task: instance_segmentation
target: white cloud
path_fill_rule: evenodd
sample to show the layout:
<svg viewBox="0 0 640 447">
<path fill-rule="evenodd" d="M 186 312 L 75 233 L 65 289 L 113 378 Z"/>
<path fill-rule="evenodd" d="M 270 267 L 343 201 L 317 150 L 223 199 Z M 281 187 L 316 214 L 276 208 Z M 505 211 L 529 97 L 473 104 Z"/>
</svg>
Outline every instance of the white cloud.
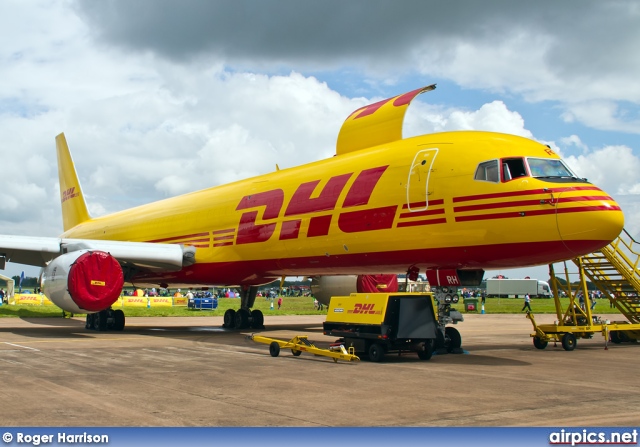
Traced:
<svg viewBox="0 0 640 447">
<path fill-rule="evenodd" d="M 365 73 L 379 84 L 398 78 L 399 74 L 417 70 L 423 76 L 444 78 L 468 89 L 484 89 L 522 97 L 531 102 L 553 102 L 565 117 L 596 128 L 638 133 L 640 116 L 640 86 L 636 81 L 640 66 L 640 55 L 636 50 L 640 35 L 640 16 L 637 3 L 632 0 L 609 2 L 586 0 L 515 2 L 463 0 L 454 3 L 405 0 L 400 7 L 385 0 L 302 2 L 286 0 L 264 4 L 241 0 L 230 2 L 215 0 L 185 3 L 166 1 L 158 9 L 155 1 L 114 0 L 107 3 L 79 0 L 75 2 L 83 20 L 91 24 L 91 35 L 102 43 L 140 54 L 152 53 L 168 60 L 181 62 L 209 57 L 249 71 L 279 70 L 283 67 L 295 67 L 299 70 L 332 71 L 346 66 Z"/>
<path fill-rule="evenodd" d="M 582 142 L 579 136 L 575 135 L 570 135 L 572 136 L 566 137 L 561 139 L 561 143 L 565 146 L 570 146 L 568 147 L 574 146 L 584 152 L 588 151 L 588 147 Z"/>
<path fill-rule="evenodd" d="M 419 135 L 425 133 L 461 130 L 479 130 L 514 134 L 528 138 L 533 138 L 532 133 L 525 128 L 524 120 L 520 114 L 509 110 L 501 100 L 482 105 L 477 111 L 448 109 L 426 104 L 421 101 L 415 101 L 407 111 L 404 129 L 404 137 Z"/>
<path fill-rule="evenodd" d="M 619 195 L 635 194 L 640 188 L 637 175 L 640 169 L 640 160 L 628 146 L 608 146 L 579 156 L 569 156 L 565 158 L 570 167 L 581 177 L 585 177 L 590 181 L 612 194 Z"/>
</svg>

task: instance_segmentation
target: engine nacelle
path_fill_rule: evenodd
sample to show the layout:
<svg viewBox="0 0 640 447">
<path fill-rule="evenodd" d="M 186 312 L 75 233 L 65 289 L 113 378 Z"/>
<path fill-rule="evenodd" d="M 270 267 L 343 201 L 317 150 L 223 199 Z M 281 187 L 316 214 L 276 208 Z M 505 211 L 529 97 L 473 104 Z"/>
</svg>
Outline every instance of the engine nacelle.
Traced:
<svg viewBox="0 0 640 447">
<path fill-rule="evenodd" d="M 313 296 L 321 303 L 328 306 L 332 296 L 347 296 L 357 291 L 357 275 L 345 275 L 343 276 L 327 276 L 313 277 L 310 285 Z"/>
<path fill-rule="evenodd" d="M 74 313 L 93 313 L 109 308 L 120 296 L 124 282 L 123 270 L 117 260 L 108 253 L 100 251 L 81 250 L 64 254 L 54 259 L 44 268 L 41 278 L 41 290 L 54 304 L 66 311 Z"/>
<path fill-rule="evenodd" d="M 377 275 L 349 275 L 331 276 L 311 277 L 312 281 L 310 286 L 313 296 L 321 303 L 328 306 L 332 296 L 346 296 L 356 292 L 360 293 L 383 292 L 398 292 L 397 276 L 395 274 L 383 275 Z"/>
</svg>

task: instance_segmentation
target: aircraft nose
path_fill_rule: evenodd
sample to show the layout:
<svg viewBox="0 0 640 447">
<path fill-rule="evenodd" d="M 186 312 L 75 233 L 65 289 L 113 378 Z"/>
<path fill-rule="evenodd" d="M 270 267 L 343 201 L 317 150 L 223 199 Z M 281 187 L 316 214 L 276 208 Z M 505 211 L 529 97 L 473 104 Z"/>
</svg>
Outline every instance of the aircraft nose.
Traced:
<svg viewBox="0 0 640 447">
<path fill-rule="evenodd" d="M 561 238 L 566 247 L 576 256 L 581 256 L 598 250 L 613 241 L 622 231 L 624 224 L 624 216 L 619 204 L 604 192 L 598 189 L 594 191 L 589 191 L 587 195 L 582 191 L 569 191 L 559 194 L 556 205 L 556 215 L 558 230 Z"/>
</svg>

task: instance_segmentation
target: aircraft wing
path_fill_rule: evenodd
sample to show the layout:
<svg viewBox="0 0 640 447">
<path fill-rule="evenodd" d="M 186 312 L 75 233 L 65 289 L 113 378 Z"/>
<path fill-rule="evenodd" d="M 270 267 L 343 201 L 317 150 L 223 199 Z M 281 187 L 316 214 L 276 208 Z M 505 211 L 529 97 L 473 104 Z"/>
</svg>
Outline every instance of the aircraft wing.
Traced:
<svg viewBox="0 0 640 447">
<path fill-rule="evenodd" d="M 195 247 L 174 244 L 166 244 L 101 240 L 77 239 L 0 235 L 0 256 L 12 262 L 43 267 L 53 259 L 62 254 L 80 250 L 96 250 L 106 252 L 118 260 L 118 262 L 144 270 L 157 271 L 178 271 L 187 266 L 192 265 L 195 261 Z"/>
</svg>

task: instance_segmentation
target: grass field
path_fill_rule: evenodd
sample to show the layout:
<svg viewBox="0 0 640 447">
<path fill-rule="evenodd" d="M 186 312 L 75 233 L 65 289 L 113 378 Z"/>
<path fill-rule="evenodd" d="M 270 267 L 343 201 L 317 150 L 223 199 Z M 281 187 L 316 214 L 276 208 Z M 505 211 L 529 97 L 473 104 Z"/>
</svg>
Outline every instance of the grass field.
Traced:
<svg viewBox="0 0 640 447">
<path fill-rule="evenodd" d="M 185 317 L 210 315 L 215 316 L 222 316 L 227 309 L 239 309 L 240 300 L 231 298 L 218 299 L 219 307 L 215 310 L 196 310 L 185 307 L 123 307 L 126 317 L 163 316 L 181 316 Z M 256 298 L 254 309 L 261 309 L 265 316 L 272 315 L 319 315 L 326 314 L 326 306 L 323 311 L 315 310 L 312 297 L 284 297 L 281 309 L 277 311 L 277 304 L 274 299 L 274 311 L 270 310 L 271 301 L 264 298 Z M 13 305 L 3 304 L 0 308 L 0 317 L 62 317 L 62 311 L 55 306 Z M 501 314 L 522 313 L 523 299 L 495 298 L 486 298 L 485 313 L 490 314 Z M 534 314 L 555 313 L 554 299 L 532 299 L 531 306 Z M 616 312 L 614 309 L 610 309 L 608 300 L 598 300 L 594 313 L 607 313 Z M 464 313 L 464 306 L 461 301 L 454 307 Z M 568 305 L 568 299 L 561 299 L 564 310 Z"/>
</svg>

